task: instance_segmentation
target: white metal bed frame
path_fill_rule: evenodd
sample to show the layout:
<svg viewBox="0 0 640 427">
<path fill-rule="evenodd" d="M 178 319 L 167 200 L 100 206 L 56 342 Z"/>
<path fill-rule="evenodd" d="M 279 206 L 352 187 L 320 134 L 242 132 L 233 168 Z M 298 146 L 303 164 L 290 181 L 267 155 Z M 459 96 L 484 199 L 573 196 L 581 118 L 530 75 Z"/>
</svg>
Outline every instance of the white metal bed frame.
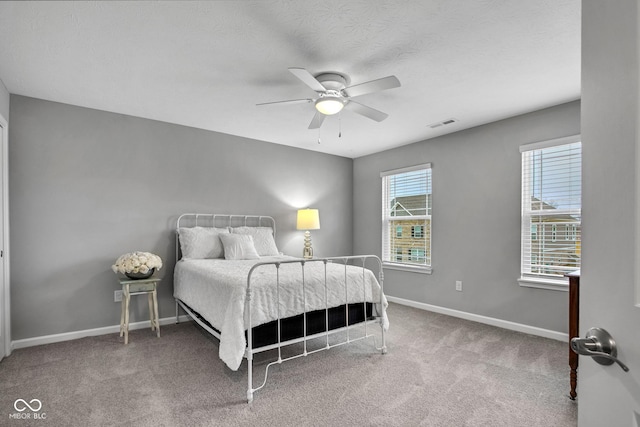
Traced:
<svg viewBox="0 0 640 427">
<path fill-rule="evenodd" d="M 304 275 L 304 264 L 309 263 L 323 263 L 325 275 L 324 283 L 325 295 L 325 331 L 307 336 L 307 311 L 303 317 L 303 337 L 281 341 L 281 320 L 279 303 L 277 321 L 277 342 L 274 344 L 253 348 L 253 328 L 247 328 L 247 345 L 244 356 L 247 360 L 248 367 L 247 390 L 247 402 L 252 403 L 254 393 L 265 386 L 271 366 L 333 348 L 369 338 L 373 338 L 375 348 L 383 354 L 387 352 L 384 333 L 383 320 L 385 312 L 383 286 L 383 272 L 381 259 L 374 255 L 362 255 L 324 258 L 279 260 L 256 263 L 250 270 L 247 277 L 246 295 L 249 325 L 251 325 L 251 280 L 253 272 L 257 269 L 273 265 L 276 269 L 276 297 L 279 302 L 279 267 L 284 264 L 300 264 L 304 306 L 307 307 L 306 286 Z M 353 325 L 349 325 L 349 304 L 345 303 L 345 327 L 329 330 L 329 321 L 327 293 L 328 288 L 326 271 L 328 263 L 340 263 L 344 265 L 345 277 L 345 299 L 347 294 L 347 266 L 359 261 L 362 263 L 363 283 L 363 296 L 366 295 L 365 269 L 368 260 L 376 263 L 378 270 L 378 279 L 380 287 L 380 316 L 367 320 L 366 298 L 363 297 L 364 321 Z M 201 226 L 215 227 L 219 218 L 223 218 L 223 227 L 242 226 L 268 226 L 272 228 L 275 237 L 275 221 L 271 216 L 187 213 L 180 215 L 176 223 L 176 263 L 180 258 L 180 246 L 177 232 L 179 228 L 191 223 L 190 227 Z M 263 383 L 257 387 L 253 388 L 253 355 L 259 353 L 277 348 L 278 358 L 266 366 Z M 180 306 L 196 323 L 220 341 L 220 333 L 207 324 L 184 303 L 176 297 L 176 323 L 179 323 L 179 310 Z M 303 352 L 283 359 L 282 347 L 303 342 Z M 326 338 L 324 347 L 313 350 L 307 350 L 307 341 L 322 337 Z M 379 323 L 381 333 L 381 347 L 376 344 L 376 336 L 368 331 L 368 324 Z M 328 343 L 330 335 L 345 332 L 345 340 L 332 344 Z M 364 326 L 364 335 L 353 338 L 349 335 L 352 327 Z"/>
</svg>

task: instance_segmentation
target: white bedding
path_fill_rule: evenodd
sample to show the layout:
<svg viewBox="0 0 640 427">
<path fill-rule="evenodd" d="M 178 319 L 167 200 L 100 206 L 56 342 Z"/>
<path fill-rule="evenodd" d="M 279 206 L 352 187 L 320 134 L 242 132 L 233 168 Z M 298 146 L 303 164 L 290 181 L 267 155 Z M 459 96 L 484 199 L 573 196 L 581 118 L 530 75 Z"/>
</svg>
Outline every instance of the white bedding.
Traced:
<svg viewBox="0 0 640 427">
<path fill-rule="evenodd" d="M 239 368 L 247 345 L 244 332 L 249 326 L 248 313 L 245 309 L 247 280 L 250 269 L 255 263 L 294 259 L 286 256 L 269 256 L 254 260 L 194 259 L 183 259 L 176 264 L 174 276 L 174 297 L 180 299 L 205 318 L 210 324 L 221 332 L 219 356 L 233 371 Z M 277 319 L 279 306 L 281 319 L 302 313 L 325 308 L 324 262 L 306 262 L 304 268 L 306 305 L 305 309 L 301 283 L 302 269 L 301 264 L 281 264 L 279 271 L 280 292 L 278 305 L 276 295 L 276 268 L 272 265 L 259 267 L 252 273 L 251 328 Z M 383 329 L 389 328 L 385 311 L 379 308 L 380 299 L 386 308 L 387 303 L 374 274 L 368 269 L 364 270 L 365 286 L 363 290 L 363 268 L 348 266 L 347 271 L 347 291 L 345 296 L 345 268 L 343 264 L 327 263 L 328 307 L 334 307 L 349 303 L 362 302 L 364 297 L 367 302 L 373 302 L 377 313 L 383 313 Z"/>
</svg>

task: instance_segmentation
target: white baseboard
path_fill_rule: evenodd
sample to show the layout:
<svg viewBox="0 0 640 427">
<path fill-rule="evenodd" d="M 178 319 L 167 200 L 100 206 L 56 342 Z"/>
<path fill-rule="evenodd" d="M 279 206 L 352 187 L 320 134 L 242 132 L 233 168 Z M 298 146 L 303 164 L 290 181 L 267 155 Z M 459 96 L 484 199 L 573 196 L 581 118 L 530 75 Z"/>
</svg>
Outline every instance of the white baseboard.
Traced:
<svg viewBox="0 0 640 427">
<path fill-rule="evenodd" d="M 536 327 L 484 316 L 442 307 L 414 301 L 390 296 L 387 295 L 387 301 L 399 304 L 409 306 L 420 309 L 447 315 L 494 326 L 506 329 L 529 334 L 561 341 L 568 342 L 569 338 L 568 334 Z"/>
<path fill-rule="evenodd" d="M 561 341 L 568 342 L 568 334 L 517 323 L 437 306 L 391 296 L 387 296 L 387 300 L 391 302 L 416 308 L 460 318 L 506 329 Z M 90 336 L 96 336 L 114 333 L 118 333 L 120 329 L 119 325 L 105 327 L 71 332 L 24 339 L 12 341 L 11 346 L 12 350 L 40 345 L 72 340 Z M 146 320 L 129 324 L 129 329 L 132 330 L 150 328 L 150 321 Z M 164 318 L 159 320 L 161 326 L 175 323 L 175 316 Z M 180 322 L 190 321 L 192 319 L 187 315 L 182 315 L 178 317 Z"/>
<path fill-rule="evenodd" d="M 113 325 L 113 326 L 63 333 L 12 341 L 11 346 L 12 350 L 40 345 L 53 343 L 77 339 L 90 336 L 107 335 L 105 334 L 119 333 L 120 329 L 120 325 Z M 134 330 L 147 328 L 151 327 L 150 321 L 146 320 L 129 324 L 129 330 Z M 160 325 L 167 325 L 175 323 L 176 317 L 159 318 Z M 189 315 L 182 315 L 178 317 L 180 322 L 191 321 Z"/>
</svg>

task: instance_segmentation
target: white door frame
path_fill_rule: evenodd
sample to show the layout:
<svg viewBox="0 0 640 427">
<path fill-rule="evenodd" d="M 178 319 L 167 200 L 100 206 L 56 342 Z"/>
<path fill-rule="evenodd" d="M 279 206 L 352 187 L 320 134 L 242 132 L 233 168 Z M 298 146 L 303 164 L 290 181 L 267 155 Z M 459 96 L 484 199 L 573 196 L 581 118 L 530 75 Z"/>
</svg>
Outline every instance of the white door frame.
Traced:
<svg viewBox="0 0 640 427">
<path fill-rule="evenodd" d="M 4 247 L 0 247 L 4 254 L 0 260 L 4 264 L 2 282 L 3 286 L 0 286 L 0 292 L 4 292 L 4 305 L 3 310 L 4 316 L 3 323 L 4 329 L 3 334 L 5 342 L 4 343 L 5 355 L 0 355 L 0 359 L 4 356 L 9 356 L 11 353 L 11 324 L 10 301 L 9 241 L 9 200 L 8 196 L 9 192 L 8 179 L 9 175 L 8 170 L 8 121 L 0 114 L 0 126 L 2 130 L 2 198 L 1 202 L 3 219 L 0 225 L 3 231 Z"/>
</svg>

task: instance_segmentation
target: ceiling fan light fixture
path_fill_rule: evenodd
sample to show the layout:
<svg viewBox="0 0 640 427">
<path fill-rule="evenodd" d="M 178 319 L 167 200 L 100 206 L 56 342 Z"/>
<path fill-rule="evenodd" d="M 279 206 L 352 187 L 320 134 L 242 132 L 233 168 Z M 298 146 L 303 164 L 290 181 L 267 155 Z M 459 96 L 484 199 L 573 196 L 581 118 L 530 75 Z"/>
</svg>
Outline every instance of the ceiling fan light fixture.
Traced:
<svg viewBox="0 0 640 427">
<path fill-rule="evenodd" d="M 340 97 L 334 96 L 324 96 L 315 101 L 315 108 L 321 113 L 325 115 L 333 115 L 338 113 L 342 110 L 344 106 L 344 102 Z"/>
</svg>

